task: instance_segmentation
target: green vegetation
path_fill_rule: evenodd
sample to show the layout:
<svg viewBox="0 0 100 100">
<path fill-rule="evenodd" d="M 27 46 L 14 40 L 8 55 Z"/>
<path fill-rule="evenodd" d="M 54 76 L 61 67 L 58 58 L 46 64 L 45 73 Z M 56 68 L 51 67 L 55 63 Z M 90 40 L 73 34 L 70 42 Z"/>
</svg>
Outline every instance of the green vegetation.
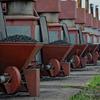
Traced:
<svg viewBox="0 0 100 100">
<path fill-rule="evenodd" d="M 84 91 L 82 91 L 76 95 L 72 96 L 70 100 L 90 100 L 90 97 L 85 94 Z"/>
<path fill-rule="evenodd" d="M 89 81 L 81 92 L 71 97 L 70 100 L 100 100 L 100 75 L 98 75 L 96 76 Z"/>
<path fill-rule="evenodd" d="M 88 88 L 90 88 L 94 89 L 99 86 L 100 86 L 100 75 L 95 76 L 93 79 L 91 79 L 87 85 Z"/>
</svg>

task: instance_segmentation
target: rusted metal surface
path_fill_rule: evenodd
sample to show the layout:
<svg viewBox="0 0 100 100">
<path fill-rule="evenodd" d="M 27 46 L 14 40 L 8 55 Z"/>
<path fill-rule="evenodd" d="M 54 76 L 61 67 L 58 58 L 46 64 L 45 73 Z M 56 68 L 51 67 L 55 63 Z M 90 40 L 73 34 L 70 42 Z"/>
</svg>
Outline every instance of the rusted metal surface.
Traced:
<svg viewBox="0 0 100 100">
<path fill-rule="evenodd" d="M 20 90 L 21 84 L 21 75 L 19 71 L 16 66 L 7 66 L 4 72 L 5 73 L 7 73 L 9 75 L 10 79 L 7 83 L 4 84 L 7 94 L 12 94 L 18 92 L 19 88 Z"/>
<path fill-rule="evenodd" d="M 44 13 L 56 12 L 60 12 L 60 1 L 58 0 L 37 0 L 36 4 L 36 8 L 37 12 L 41 13 L 45 12 Z"/>
<path fill-rule="evenodd" d="M 31 96 L 39 96 L 40 94 L 40 73 L 39 69 L 33 69 L 29 68 L 31 69 L 26 69 L 24 70 L 24 74 L 25 78 L 28 91 Z"/>
<path fill-rule="evenodd" d="M 85 26 L 88 27 L 92 27 L 93 25 L 93 19 L 91 14 L 87 13 L 86 14 L 86 21 Z"/>
<path fill-rule="evenodd" d="M 88 58 L 87 63 L 89 64 L 93 63 L 92 62 L 93 57 L 91 53 L 89 51 L 87 54 L 87 60 Z"/>
<path fill-rule="evenodd" d="M 91 53 L 96 51 L 98 47 L 98 45 L 96 44 L 88 44 L 88 46 L 85 51 L 86 52 L 91 52 Z"/>
<path fill-rule="evenodd" d="M 49 1 L 45 0 L 37 0 L 36 5 L 36 9 L 40 16 L 45 16 L 48 23 L 50 23 L 59 22 L 59 13 L 61 9 L 60 8 L 60 0 L 47 0 Z"/>
<path fill-rule="evenodd" d="M 9 42 L 5 43 L 1 43 L 0 41 L 0 57 L 1 55 L 0 60 L 0 66 L 1 64 L 0 69 L 0 73 L 3 73 L 6 67 L 9 66 L 14 66 L 12 65 L 16 66 L 19 70 L 23 70 L 21 69 L 29 67 L 28 66 L 28 65 L 36 54 L 36 52 L 38 52 L 42 46 L 43 45 L 39 44 L 34 43 L 36 44 L 32 43 L 15 43 L 17 42 L 13 43 L 12 42 L 10 43 L 11 42 L 7 43 Z"/>
<path fill-rule="evenodd" d="M 0 60 L 0 74 L 2 74 L 2 75 L 6 73 L 7 74 L 8 74 L 11 80 L 9 82 L 5 83 L 4 82 L 5 88 L 8 94 L 16 93 L 20 87 L 22 82 L 23 85 L 23 81 L 25 82 L 26 82 L 27 87 L 28 91 L 31 96 L 39 96 L 39 83 L 40 77 L 39 70 L 36 70 L 35 67 L 37 66 L 31 66 L 33 65 L 29 66 L 29 65 L 33 59 L 34 58 L 35 58 L 37 52 L 41 49 L 42 45 L 42 44 L 33 43 L 31 42 L 32 43 L 18 42 L 0 42 L 0 57 L 1 55 Z M 19 74 L 24 71 L 24 73 L 25 79 L 23 80 L 23 77 Z M 13 67 L 14 66 L 16 67 Z"/>
<path fill-rule="evenodd" d="M 65 76 L 69 76 L 70 74 L 70 63 L 66 63 L 62 62 L 60 63 L 61 67 L 63 73 L 61 73 Z"/>
<path fill-rule="evenodd" d="M 44 64 L 48 64 L 49 60 L 53 58 L 55 58 L 60 61 L 64 61 L 67 56 L 71 50 L 72 50 L 73 46 L 61 45 L 51 44 L 53 45 L 44 45 L 42 49 L 43 53 L 43 60 Z M 55 51 L 55 52 L 54 53 L 54 51 Z"/>
<path fill-rule="evenodd" d="M 71 59 L 72 61 L 71 65 L 73 65 L 70 67 L 74 68 L 78 68 L 81 67 L 80 64 L 80 62 L 81 64 L 80 59 L 78 55 L 73 55 Z"/>
<path fill-rule="evenodd" d="M 59 18 L 62 19 L 75 19 L 76 17 L 76 10 L 77 12 L 76 5 L 76 1 L 72 0 L 74 1 L 70 0 L 65 0 L 67 1 L 61 1 L 61 10 Z"/>
<path fill-rule="evenodd" d="M 91 55 L 93 55 L 93 59 L 92 60 L 93 64 L 97 64 L 97 62 L 99 57 L 99 53 L 100 52 L 96 51 Z"/>
<path fill-rule="evenodd" d="M 88 44 L 88 46 L 85 51 L 84 54 L 85 55 L 87 56 L 87 62 L 90 63 L 96 64 L 97 62 L 98 56 L 99 58 L 98 53 L 98 45 L 96 44 Z M 95 53 L 95 57 L 94 55 Z"/>
<path fill-rule="evenodd" d="M 84 65 L 86 64 L 86 61 L 85 60 L 86 60 L 85 57 L 84 53 L 87 47 L 87 45 L 85 44 L 84 45 L 74 45 L 73 49 L 70 52 L 68 55 L 69 60 L 71 62 L 72 68 L 82 68 L 83 67 L 83 61 L 84 61 Z M 85 67 L 85 66 L 84 67 Z"/>
<path fill-rule="evenodd" d="M 52 67 L 50 70 L 50 74 L 52 77 L 56 77 L 60 72 L 61 67 L 60 66 L 60 62 L 56 59 L 52 59 L 54 58 L 50 59 L 49 63 Z"/>
<path fill-rule="evenodd" d="M 67 59 L 66 61 L 67 56 L 73 47 L 74 46 L 66 45 L 68 44 L 65 45 L 61 44 L 63 45 L 51 44 L 47 44 L 49 45 L 44 45 L 42 49 L 42 51 L 43 61 L 44 65 L 48 65 L 48 64 L 52 65 L 50 71 L 50 75 L 53 76 L 64 76 L 69 75 L 70 71 L 70 65 L 67 61 Z"/>
<path fill-rule="evenodd" d="M 81 67 L 82 68 L 84 68 L 86 66 L 87 62 L 88 61 L 87 56 L 83 56 L 85 57 L 80 57 Z"/>
<path fill-rule="evenodd" d="M 87 47 L 87 45 L 83 43 L 85 41 L 80 40 L 81 37 L 80 37 L 78 29 L 72 28 L 70 30 L 69 28 L 69 33 L 71 40 L 71 42 L 74 46 L 70 53 L 68 54 L 68 58 L 70 58 L 69 61 L 71 61 L 72 68 L 81 68 L 82 66 L 86 67 L 84 66 L 86 63 L 86 61 L 84 53 Z M 80 43 L 82 42 L 83 44 Z M 83 62 L 85 63 L 82 63 Z"/>
<path fill-rule="evenodd" d="M 97 63 L 97 59 L 98 59 L 98 54 L 97 54 L 98 53 L 98 44 L 96 44 L 97 43 L 97 39 L 96 36 L 94 34 L 89 34 L 88 32 L 83 33 L 83 35 L 85 40 L 85 43 L 87 43 L 87 47 L 85 51 L 83 54 L 87 56 L 87 62 L 89 65 L 90 63 L 96 64 Z M 89 42 L 90 44 L 88 44 Z M 95 38 L 94 37 L 95 37 Z M 94 43 L 95 43 L 95 44 Z M 94 55 L 95 54 L 95 55 Z"/>
<path fill-rule="evenodd" d="M 73 55 L 79 55 L 77 56 L 82 57 L 85 50 L 86 50 L 87 46 L 86 44 L 82 45 L 74 45 L 73 49 L 71 51 L 68 55 L 70 56 Z"/>
<path fill-rule="evenodd" d="M 63 62 L 68 61 L 70 61 L 73 56 L 77 55 L 78 61 L 76 58 L 75 62 L 75 66 L 73 67 L 77 66 L 75 67 L 80 67 L 81 65 L 80 58 L 84 57 L 84 52 L 87 47 L 87 45 L 81 45 L 67 46 L 68 45 L 64 46 L 52 45 L 45 45 L 42 50 L 43 50 L 43 60 L 44 64 L 48 64 L 49 60 L 53 58 L 55 58 L 59 60 L 60 62 L 65 61 Z M 55 51 L 57 52 L 54 52 Z"/>
<path fill-rule="evenodd" d="M 98 26 L 98 20 L 95 18 L 93 18 L 93 28 L 96 28 L 97 30 Z"/>
<path fill-rule="evenodd" d="M 92 64 L 96 65 L 99 58 L 99 54 L 98 50 L 95 50 L 92 52 L 87 53 L 87 62 L 88 64 Z M 95 47 L 95 49 L 96 49 L 96 48 Z"/>
<path fill-rule="evenodd" d="M 77 24 L 82 24 L 86 23 L 86 12 L 84 8 L 77 8 L 77 16 L 75 22 Z"/>
<path fill-rule="evenodd" d="M 42 49 L 42 55 L 44 67 L 44 69 L 45 70 L 41 71 L 41 74 L 42 76 L 47 75 L 54 77 L 62 75 L 63 76 L 69 75 L 70 71 L 69 68 L 70 66 L 66 63 L 65 62 L 63 57 L 65 57 L 70 48 L 70 46 L 67 47 L 67 42 L 62 40 L 63 35 L 62 24 L 56 23 L 46 23 L 46 18 L 44 17 L 40 17 L 40 18 L 41 31 L 42 41 L 47 43 L 47 45 L 44 45 Z M 60 53 L 58 56 L 57 52 L 55 55 L 54 51 L 56 50 Z M 65 64 L 61 65 L 62 59 L 64 61 L 63 63 Z M 64 49 L 65 47 L 65 51 Z"/>
<path fill-rule="evenodd" d="M 87 40 L 90 38 L 91 41 L 90 44 L 88 44 L 88 47 L 87 47 L 86 52 L 88 51 L 88 52 L 94 52 L 99 49 L 98 48 L 99 47 L 98 44 L 96 44 L 96 42 L 94 41 L 94 37 L 96 39 L 96 41 L 98 41 L 96 37 L 97 37 L 95 34 L 83 33 L 84 37 L 85 37 L 85 41 L 86 41 L 86 43 L 88 43 L 88 41 Z M 88 37 L 90 37 L 88 38 Z"/>
</svg>

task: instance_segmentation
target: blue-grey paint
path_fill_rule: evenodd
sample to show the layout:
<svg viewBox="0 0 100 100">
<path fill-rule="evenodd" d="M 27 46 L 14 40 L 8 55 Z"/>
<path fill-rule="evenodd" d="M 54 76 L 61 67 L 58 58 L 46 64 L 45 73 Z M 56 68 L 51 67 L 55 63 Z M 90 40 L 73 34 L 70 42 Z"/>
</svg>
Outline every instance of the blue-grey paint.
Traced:
<svg viewBox="0 0 100 100">
<path fill-rule="evenodd" d="M 71 44 L 75 44 L 76 42 L 75 35 L 77 34 L 71 34 L 69 35 L 71 40 Z"/>
<path fill-rule="evenodd" d="M 53 42 L 58 40 L 58 31 L 49 31 L 49 42 Z"/>
<path fill-rule="evenodd" d="M 7 26 L 7 34 L 8 36 L 17 35 L 22 35 L 31 36 L 31 27 L 29 26 Z"/>
</svg>

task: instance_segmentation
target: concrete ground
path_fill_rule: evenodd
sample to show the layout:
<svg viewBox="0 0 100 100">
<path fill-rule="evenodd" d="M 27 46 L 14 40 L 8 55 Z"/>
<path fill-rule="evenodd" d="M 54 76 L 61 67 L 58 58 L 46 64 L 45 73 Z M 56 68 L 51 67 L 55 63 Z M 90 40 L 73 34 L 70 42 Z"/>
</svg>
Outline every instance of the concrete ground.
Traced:
<svg viewBox="0 0 100 100">
<path fill-rule="evenodd" d="M 77 94 L 88 81 L 95 75 L 100 74 L 100 63 L 99 61 L 97 66 L 90 65 L 92 66 L 87 66 L 87 67 L 76 71 L 72 71 L 70 75 L 71 76 L 64 77 L 60 77 L 54 78 L 46 77 L 42 79 L 41 78 L 40 87 L 41 87 L 40 90 L 40 96 L 38 97 L 31 97 L 26 93 L 24 93 L 20 92 L 12 96 L 13 95 L 5 95 L 1 93 L 0 96 L 0 100 L 69 100 L 69 99 L 72 95 Z"/>
</svg>

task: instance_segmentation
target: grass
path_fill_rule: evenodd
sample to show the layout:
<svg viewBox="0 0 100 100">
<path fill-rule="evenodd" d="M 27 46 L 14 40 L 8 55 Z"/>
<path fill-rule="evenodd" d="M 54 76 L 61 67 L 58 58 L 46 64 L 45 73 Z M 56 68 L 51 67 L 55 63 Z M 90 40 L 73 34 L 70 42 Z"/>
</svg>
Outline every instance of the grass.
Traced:
<svg viewBox="0 0 100 100">
<path fill-rule="evenodd" d="M 90 88 L 94 89 L 99 86 L 100 86 L 100 75 L 97 75 L 87 83 L 87 87 Z"/>
<path fill-rule="evenodd" d="M 75 95 L 70 98 L 70 100 L 100 100 L 100 94 L 99 97 L 96 96 L 97 92 L 98 89 L 100 92 L 100 75 L 97 75 L 91 79 L 86 85 L 84 88 L 83 90 L 82 88 L 82 91 Z"/>
<path fill-rule="evenodd" d="M 70 100 L 90 100 L 90 97 L 86 95 L 85 94 L 82 90 L 81 92 L 80 92 L 76 95 L 72 96 Z"/>
</svg>

